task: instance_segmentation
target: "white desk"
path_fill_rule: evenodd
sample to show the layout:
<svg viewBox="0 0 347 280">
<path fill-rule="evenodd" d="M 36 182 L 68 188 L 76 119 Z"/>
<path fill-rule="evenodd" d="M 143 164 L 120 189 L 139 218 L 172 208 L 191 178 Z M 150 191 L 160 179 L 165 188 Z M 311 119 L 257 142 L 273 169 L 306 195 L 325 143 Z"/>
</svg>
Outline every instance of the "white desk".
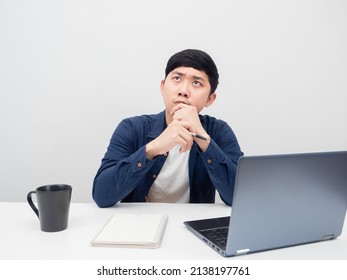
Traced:
<svg viewBox="0 0 347 280">
<path fill-rule="evenodd" d="M 72 203 L 70 210 L 69 223 L 68 229 L 54 233 L 45 233 L 40 230 L 38 219 L 27 203 L 16 203 L 0 202 L 0 216 L 1 220 L 0 241 L 0 259 L 7 260 L 45 259 L 50 260 L 60 259 L 65 260 L 105 260 L 109 259 L 130 260 L 135 259 L 144 260 L 168 260 L 172 259 L 179 260 L 185 259 L 196 260 L 203 259 L 207 260 L 218 259 L 225 259 L 218 254 L 195 236 L 183 225 L 183 221 L 187 220 L 230 215 L 230 207 L 223 204 L 160 204 L 138 203 L 120 204 L 111 208 L 100 209 L 94 204 Z M 163 213 L 168 214 L 169 218 L 164 237 L 160 248 L 155 249 L 114 248 L 108 247 L 93 247 L 89 244 L 92 239 L 106 222 L 115 212 L 122 213 Z M 282 259 L 291 260 L 307 259 L 311 260 L 324 259 L 347 259 L 347 233 L 345 228 L 342 236 L 335 240 L 304 245 L 264 252 L 229 258 L 231 260 L 278 260 Z"/>
</svg>

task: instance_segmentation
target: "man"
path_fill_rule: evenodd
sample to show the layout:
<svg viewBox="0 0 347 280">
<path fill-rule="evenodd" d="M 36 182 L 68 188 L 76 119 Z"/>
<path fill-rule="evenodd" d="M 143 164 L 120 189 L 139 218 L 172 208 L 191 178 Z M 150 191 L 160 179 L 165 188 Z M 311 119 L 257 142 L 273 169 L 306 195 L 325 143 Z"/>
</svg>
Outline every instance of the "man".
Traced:
<svg viewBox="0 0 347 280">
<path fill-rule="evenodd" d="M 125 119 L 118 125 L 111 139 L 109 146 L 94 180 L 93 189 L 93 198 L 99 207 L 110 207 L 120 201 L 127 202 L 149 202 L 214 203 L 216 189 L 226 204 L 231 205 L 233 196 L 235 176 L 238 159 L 242 154 L 238 142 L 232 130 L 226 122 L 207 115 L 199 115 L 203 108 L 212 105 L 216 98 L 216 92 L 219 76 L 217 68 L 214 62 L 208 54 L 202 51 L 193 49 L 187 49 L 173 55 L 168 61 L 165 72 L 165 80 L 161 81 L 161 92 L 166 110 L 158 114 L 138 116 Z"/>
</svg>

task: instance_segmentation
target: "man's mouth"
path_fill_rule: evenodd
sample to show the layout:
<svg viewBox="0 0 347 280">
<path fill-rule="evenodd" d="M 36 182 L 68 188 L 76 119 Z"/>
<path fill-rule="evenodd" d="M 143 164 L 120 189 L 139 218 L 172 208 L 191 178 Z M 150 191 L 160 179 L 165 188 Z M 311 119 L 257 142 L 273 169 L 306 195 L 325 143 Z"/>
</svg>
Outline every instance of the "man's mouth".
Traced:
<svg viewBox="0 0 347 280">
<path fill-rule="evenodd" d="M 190 105 L 188 103 L 182 100 L 177 100 L 173 102 L 176 104 L 183 104 Z"/>
</svg>

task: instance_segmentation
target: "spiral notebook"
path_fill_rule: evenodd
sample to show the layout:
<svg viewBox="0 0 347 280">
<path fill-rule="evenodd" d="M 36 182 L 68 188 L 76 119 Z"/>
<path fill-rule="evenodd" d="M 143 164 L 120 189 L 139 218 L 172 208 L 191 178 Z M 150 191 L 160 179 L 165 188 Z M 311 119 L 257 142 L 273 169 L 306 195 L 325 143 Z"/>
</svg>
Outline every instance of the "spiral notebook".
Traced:
<svg viewBox="0 0 347 280">
<path fill-rule="evenodd" d="M 114 214 L 90 243 L 94 246 L 108 246 L 123 247 L 146 248 L 156 248 L 160 247 L 166 227 L 168 216 L 160 214 Z"/>
</svg>

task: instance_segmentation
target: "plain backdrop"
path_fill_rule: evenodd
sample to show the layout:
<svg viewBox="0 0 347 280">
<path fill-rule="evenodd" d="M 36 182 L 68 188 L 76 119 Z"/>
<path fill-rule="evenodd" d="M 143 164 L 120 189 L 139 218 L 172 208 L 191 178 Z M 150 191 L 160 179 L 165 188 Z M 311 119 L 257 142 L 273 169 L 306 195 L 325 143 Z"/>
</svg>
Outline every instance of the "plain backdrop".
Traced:
<svg viewBox="0 0 347 280">
<path fill-rule="evenodd" d="M 93 179 L 116 126 L 123 118 L 139 114 L 156 113 L 164 109 L 159 87 L 167 61 L 172 54 L 187 48 L 197 48 L 208 52 L 216 62 L 220 73 L 220 84 L 217 90 L 218 98 L 212 106 L 201 113 L 213 115 L 228 122 L 236 134 L 245 154 L 250 155 L 342 150 L 347 150 L 347 16 L 347 2 L 343 0 L 238 1 L 222 0 L 43 0 L 0 0 L 0 201 L 25 201 L 27 192 L 41 185 L 53 183 L 67 183 L 73 186 L 73 202 L 90 202 Z"/>
</svg>

